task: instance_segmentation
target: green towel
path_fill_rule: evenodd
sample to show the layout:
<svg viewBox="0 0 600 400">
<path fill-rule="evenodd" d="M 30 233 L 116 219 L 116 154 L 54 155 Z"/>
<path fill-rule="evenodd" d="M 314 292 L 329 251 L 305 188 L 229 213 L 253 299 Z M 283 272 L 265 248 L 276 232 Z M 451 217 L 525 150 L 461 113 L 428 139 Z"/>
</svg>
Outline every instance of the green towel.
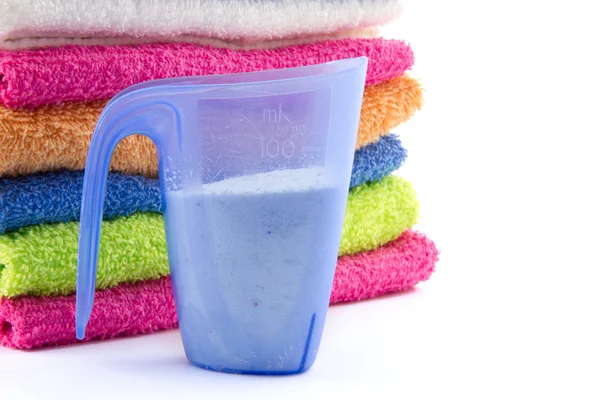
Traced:
<svg viewBox="0 0 600 400">
<path fill-rule="evenodd" d="M 79 222 L 69 222 L 28 227 L 0 236 L 0 295 L 10 297 L 21 295 L 65 295 L 75 291 Z M 131 216 L 103 222 L 96 284 L 96 288 L 101 289 L 115 286 L 120 283 L 159 278 L 169 274 L 165 235 L 162 215 L 153 213 L 138 213 Z M 415 224 L 418 216 L 418 204 L 415 193 L 408 182 L 398 177 L 389 176 L 378 182 L 364 184 L 350 191 L 339 255 L 351 254 L 376 248 L 398 237 L 402 232 Z"/>
</svg>

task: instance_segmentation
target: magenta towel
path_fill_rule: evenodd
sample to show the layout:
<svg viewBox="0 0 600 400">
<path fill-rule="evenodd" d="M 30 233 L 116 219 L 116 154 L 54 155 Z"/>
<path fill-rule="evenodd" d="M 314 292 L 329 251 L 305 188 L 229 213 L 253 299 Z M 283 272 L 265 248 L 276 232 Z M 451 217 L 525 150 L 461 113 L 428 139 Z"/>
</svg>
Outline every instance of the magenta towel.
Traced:
<svg viewBox="0 0 600 400">
<path fill-rule="evenodd" d="M 411 231 L 407 231 L 397 239 L 378 249 L 353 256 L 339 257 L 330 304 L 365 299 L 408 289 L 429 278 L 438 259 L 438 251 L 432 241 L 421 234 Z M 87 340 L 98 340 L 153 332 L 177 327 L 176 311 L 169 277 L 163 279 L 120 285 L 112 289 L 97 292 L 91 319 L 87 328 Z M 75 332 L 75 295 L 63 297 L 36 297 L 0 298 L 0 344 L 7 347 L 27 349 L 45 346 L 76 343 Z"/>
<path fill-rule="evenodd" d="M 411 47 L 401 41 L 380 39 L 343 39 L 276 49 L 239 51 L 186 44 L 159 44 L 128 46 L 71 46 L 39 50 L 12 52 L 0 51 L 0 102 L 9 108 L 32 107 L 69 101 L 89 101 L 110 98 L 123 89 L 134 84 L 160 78 L 222 74 L 227 74 L 312 65 L 347 58 L 365 56 L 369 58 L 366 84 L 373 84 L 399 76 L 412 67 L 414 59 Z"/>
</svg>

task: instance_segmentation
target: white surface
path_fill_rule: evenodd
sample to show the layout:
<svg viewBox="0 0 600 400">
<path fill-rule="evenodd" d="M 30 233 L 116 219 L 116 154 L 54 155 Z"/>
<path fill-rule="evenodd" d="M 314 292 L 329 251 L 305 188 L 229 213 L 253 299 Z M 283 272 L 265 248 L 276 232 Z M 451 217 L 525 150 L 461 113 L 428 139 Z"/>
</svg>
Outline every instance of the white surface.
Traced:
<svg viewBox="0 0 600 400">
<path fill-rule="evenodd" d="M 599 76 L 597 11 L 593 1 L 556 1 L 406 0 L 406 11 L 395 34 L 412 43 L 417 59 L 413 75 L 422 79 L 428 103 L 420 113 L 400 130 L 410 158 L 401 173 L 412 180 L 422 203 L 421 229 L 436 241 L 443 254 L 433 279 L 407 294 L 331 308 L 321 349 L 314 368 L 302 376 L 275 378 L 224 375 L 187 366 L 177 331 L 117 341 L 26 353 L 0 349 L 0 385 L 2 398 L 75 398 L 76 390 L 89 388 L 91 397 L 116 398 L 135 392 L 150 398 L 196 399 L 211 398 L 313 398 L 316 394 L 365 399 L 459 399 L 522 398 L 599 399 L 600 357 L 598 311 L 600 305 L 598 235 L 600 199 L 598 195 Z"/>
</svg>

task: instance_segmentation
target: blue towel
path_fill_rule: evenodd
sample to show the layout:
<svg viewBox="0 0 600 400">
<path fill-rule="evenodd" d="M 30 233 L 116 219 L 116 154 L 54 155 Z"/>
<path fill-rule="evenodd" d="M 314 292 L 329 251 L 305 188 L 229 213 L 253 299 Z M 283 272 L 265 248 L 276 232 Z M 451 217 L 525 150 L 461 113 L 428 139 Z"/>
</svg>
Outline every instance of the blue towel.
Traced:
<svg viewBox="0 0 600 400">
<path fill-rule="evenodd" d="M 350 187 L 355 187 L 367 182 L 380 179 L 390 174 L 401 167 L 407 156 L 406 151 L 402 146 L 400 140 L 394 135 L 385 135 L 378 142 L 368 145 L 358 150 L 355 154 L 352 172 Z"/>
<path fill-rule="evenodd" d="M 83 181 L 83 171 L 63 171 L 0 180 L 0 234 L 27 226 L 48 223 L 75 221 L 79 219 Z M 104 219 L 130 215 L 136 212 L 161 212 L 161 194 L 158 180 L 115 173 L 110 173 L 108 177 L 104 211 Z M 406 152 L 397 138 L 391 135 L 384 137 L 377 142 L 358 150 L 355 154 L 351 180 L 351 188 L 366 182 L 382 178 L 401 166 L 406 156 Z"/>
</svg>

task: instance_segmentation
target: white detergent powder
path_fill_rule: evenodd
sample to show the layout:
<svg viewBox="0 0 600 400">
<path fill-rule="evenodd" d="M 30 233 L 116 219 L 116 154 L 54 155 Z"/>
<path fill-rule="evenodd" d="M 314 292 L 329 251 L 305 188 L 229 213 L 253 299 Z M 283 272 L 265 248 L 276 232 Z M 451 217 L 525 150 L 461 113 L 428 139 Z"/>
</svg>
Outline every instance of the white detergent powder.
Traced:
<svg viewBox="0 0 600 400">
<path fill-rule="evenodd" d="M 294 369 L 307 357 L 307 352 L 317 349 L 307 345 L 313 325 L 324 320 L 329 298 L 343 221 L 343 208 L 348 189 L 328 183 L 324 168 L 305 168 L 232 178 L 194 189 L 168 192 L 166 196 L 166 221 L 171 269 L 177 302 L 181 330 L 188 357 L 198 364 L 215 368 L 234 367 L 243 370 L 246 361 L 253 359 L 253 365 L 275 366 Z"/>
<path fill-rule="evenodd" d="M 224 193 L 241 194 L 248 194 L 266 192 L 304 191 L 316 188 L 321 188 L 327 186 L 326 179 L 325 168 L 305 168 L 303 169 L 293 169 L 279 170 L 271 172 L 236 177 L 205 185 L 201 188 L 205 193 L 218 194 Z"/>
</svg>

